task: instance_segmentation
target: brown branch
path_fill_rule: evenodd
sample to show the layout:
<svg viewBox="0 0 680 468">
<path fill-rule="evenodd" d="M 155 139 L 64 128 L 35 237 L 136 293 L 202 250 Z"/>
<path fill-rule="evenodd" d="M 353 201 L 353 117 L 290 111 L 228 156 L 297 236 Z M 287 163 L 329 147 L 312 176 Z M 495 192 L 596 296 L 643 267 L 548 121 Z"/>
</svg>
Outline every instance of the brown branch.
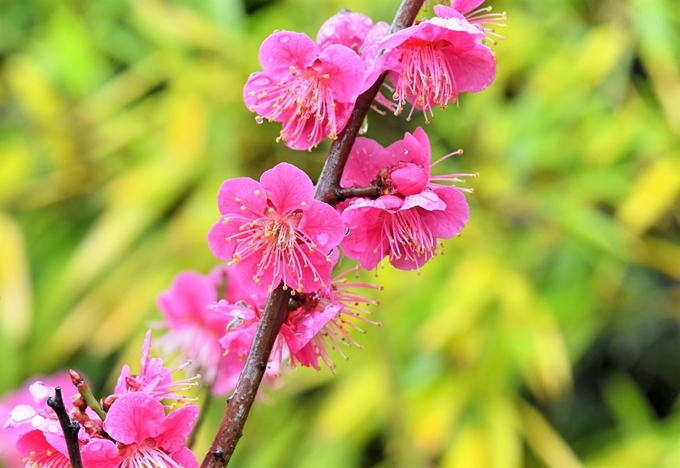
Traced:
<svg viewBox="0 0 680 468">
<path fill-rule="evenodd" d="M 341 201 L 346 199 L 360 197 L 365 198 L 369 198 L 374 199 L 379 197 L 381 193 L 380 187 L 376 184 L 363 187 L 335 188 L 335 196 L 338 201 Z"/>
<path fill-rule="evenodd" d="M 221 468 L 226 467 L 241 436 L 244 425 L 264 374 L 273 345 L 287 314 L 290 292 L 280 285 L 269 297 L 257 330 L 256 335 L 233 395 L 229 400 L 221 424 L 209 451 L 201 464 L 201 468 Z M 385 71 L 372 87 L 358 97 L 351 116 L 345 128 L 332 145 L 316 187 L 315 198 L 330 204 L 335 204 L 340 200 L 338 196 L 339 182 L 349 154 L 366 115 L 386 76 Z M 390 33 L 410 26 L 414 21 L 425 0 L 403 0 L 391 26 Z"/>
<path fill-rule="evenodd" d="M 60 387 L 55 387 L 55 396 L 47 398 L 47 405 L 54 410 L 57 416 L 65 438 L 71 467 L 74 468 L 83 468 L 80 452 L 78 438 L 78 433 L 81 426 L 76 422 L 71 420 L 66 410 L 63 399 Z"/>
<path fill-rule="evenodd" d="M 226 410 L 218 431 L 208 453 L 201 464 L 201 468 L 221 468 L 227 465 L 242 434 L 242 430 L 262 379 L 265 372 L 271 351 L 280 329 L 287 315 L 290 292 L 281 285 L 271 293 L 265 306 L 254 340 L 233 394 L 228 401 Z"/>
<path fill-rule="evenodd" d="M 354 109 L 346 126 L 333 143 L 330 149 L 316 187 L 315 198 L 333 205 L 337 204 L 340 200 L 336 194 L 340 187 L 340 180 L 350 152 L 364 120 L 388 72 L 383 72 L 374 85 L 358 97 Z M 390 33 L 403 29 L 412 25 L 425 0 L 403 0 L 396 14 L 390 29 Z"/>
</svg>

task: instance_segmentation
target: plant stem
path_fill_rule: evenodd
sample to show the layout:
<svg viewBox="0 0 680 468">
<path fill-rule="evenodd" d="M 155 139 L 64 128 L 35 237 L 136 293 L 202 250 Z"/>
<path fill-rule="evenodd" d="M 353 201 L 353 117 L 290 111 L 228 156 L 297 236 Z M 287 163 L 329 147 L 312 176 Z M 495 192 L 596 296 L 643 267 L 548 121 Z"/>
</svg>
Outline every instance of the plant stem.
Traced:
<svg viewBox="0 0 680 468">
<path fill-rule="evenodd" d="M 60 387 L 55 387 L 55 396 L 48 398 L 47 405 L 54 410 L 59 420 L 65 439 L 69 456 L 71 468 L 83 468 L 77 435 L 81 426 L 76 422 L 71 420 L 66 410 L 63 399 Z"/>
<path fill-rule="evenodd" d="M 227 403 L 227 407 L 218 431 L 208 453 L 201 464 L 201 468 L 218 468 L 225 467 L 231 458 L 236 445 L 242 434 L 242 430 L 262 379 L 268 363 L 270 353 L 282 324 L 287 316 L 290 291 L 281 285 L 270 294 L 264 309 L 254 340 L 233 394 Z"/>
<path fill-rule="evenodd" d="M 273 346 L 280 329 L 287 315 L 290 292 L 281 285 L 270 294 L 257 330 L 256 335 L 245 363 L 235 390 L 227 405 L 221 424 L 210 448 L 201 464 L 201 468 L 221 468 L 226 467 L 242 434 L 243 427 L 255 398 Z M 339 183 L 350 152 L 365 117 L 386 76 L 385 71 L 372 87 L 358 97 L 351 116 L 345 128 L 333 143 L 316 186 L 315 199 L 334 205 L 338 203 L 342 196 Z M 394 32 L 412 25 L 425 0 L 402 0 L 389 32 Z"/>
<path fill-rule="evenodd" d="M 388 72 L 384 72 L 373 85 L 357 99 L 355 106 L 346 126 L 332 145 L 316 186 L 315 198 L 333 205 L 342 200 L 338 193 L 340 189 L 340 180 L 354 141 L 358 135 L 365 118 Z M 395 16 L 390 29 L 390 33 L 403 29 L 412 25 L 425 0 L 403 0 Z"/>
</svg>

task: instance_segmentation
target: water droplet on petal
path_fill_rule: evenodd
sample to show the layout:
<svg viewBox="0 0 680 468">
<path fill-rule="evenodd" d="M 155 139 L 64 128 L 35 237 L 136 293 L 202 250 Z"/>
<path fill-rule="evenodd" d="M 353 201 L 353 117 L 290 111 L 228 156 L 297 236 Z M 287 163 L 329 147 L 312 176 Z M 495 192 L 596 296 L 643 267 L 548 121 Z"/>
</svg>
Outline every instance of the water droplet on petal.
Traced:
<svg viewBox="0 0 680 468">
<path fill-rule="evenodd" d="M 286 35 L 283 35 L 278 38 L 279 42 L 283 44 L 287 43 L 290 39 L 290 37 Z"/>
<path fill-rule="evenodd" d="M 320 233 L 317 237 L 317 243 L 321 245 L 325 245 L 328 242 L 329 238 L 328 234 L 324 233 Z"/>
<path fill-rule="evenodd" d="M 323 28 L 322 33 L 328 37 L 332 36 L 335 32 L 335 31 L 334 27 L 328 25 L 324 27 Z"/>
<path fill-rule="evenodd" d="M 270 84 L 271 84 L 271 79 L 265 76 L 261 76 L 259 77 L 254 79 L 251 83 L 256 86 L 266 86 Z M 270 57 L 269 61 L 273 61 L 272 57 L 271 59 Z"/>
</svg>

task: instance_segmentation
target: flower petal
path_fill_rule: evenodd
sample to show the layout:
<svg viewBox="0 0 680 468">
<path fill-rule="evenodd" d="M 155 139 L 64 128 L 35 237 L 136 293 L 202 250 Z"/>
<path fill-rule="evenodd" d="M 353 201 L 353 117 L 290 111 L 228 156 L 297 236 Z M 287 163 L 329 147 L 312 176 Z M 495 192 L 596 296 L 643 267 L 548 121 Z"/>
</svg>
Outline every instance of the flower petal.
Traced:
<svg viewBox="0 0 680 468">
<path fill-rule="evenodd" d="M 298 228 L 313 239 L 318 248 L 327 251 L 337 246 L 344 236 L 344 230 L 341 217 L 336 210 L 329 205 L 325 203 L 314 200 L 303 214 Z"/>
<path fill-rule="evenodd" d="M 157 446 L 161 447 L 167 452 L 171 454 L 179 450 L 184 446 L 187 439 L 192 430 L 199 413 L 198 407 L 192 403 L 169 413 L 162 423 L 159 429 L 159 433 L 156 439 Z"/>
<path fill-rule="evenodd" d="M 290 66 L 302 69 L 311 65 L 314 61 L 316 57 L 315 51 L 316 47 L 314 43 L 309 37 L 304 34 L 290 31 L 279 31 L 272 34 L 262 42 L 259 52 L 259 58 L 262 69 L 275 75 L 290 75 Z"/>
<path fill-rule="evenodd" d="M 428 225 L 433 235 L 438 238 L 447 239 L 454 237 L 463 229 L 469 218 L 469 207 L 463 193 L 454 187 L 438 187 L 433 190 L 446 205 L 446 209 L 442 211 L 433 211 L 423 212 L 422 217 L 424 223 Z"/>
<path fill-rule="evenodd" d="M 288 163 L 281 163 L 273 168 L 263 173 L 260 179 L 262 185 L 266 191 L 279 214 L 288 213 L 303 207 L 303 203 L 310 203 L 314 198 L 314 186 L 308 175 L 298 168 Z"/>
<path fill-rule="evenodd" d="M 250 178 L 244 177 L 229 179 L 223 182 L 218 193 L 218 207 L 221 214 L 228 215 L 236 214 L 247 217 L 251 216 L 255 213 L 263 213 L 266 208 L 266 193 L 260 183 Z M 246 209 L 242 209 L 245 205 Z"/>
<path fill-rule="evenodd" d="M 165 418 L 163 405 L 148 394 L 141 392 L 126 393 L 116 400 L 111 406 L 104 424 L 104 429 L 116 440 L 125 444 L 141 443 L 148 438 L 154 438 L 158 435 L 160 427 Z"/>
<path fill-rule="evenodd" d="M 340 102 L 354 102 L 359 94 L 361 90 L 364 72 L 364 64 L 358 54 L 351 49 L 342 45 L 332 45 L 319 54 L 319 61 L 321 65 L 321 76 L 328 75 L 328 83 L 329 87 L 332 92 L 334 100 Z"/>
</svg>

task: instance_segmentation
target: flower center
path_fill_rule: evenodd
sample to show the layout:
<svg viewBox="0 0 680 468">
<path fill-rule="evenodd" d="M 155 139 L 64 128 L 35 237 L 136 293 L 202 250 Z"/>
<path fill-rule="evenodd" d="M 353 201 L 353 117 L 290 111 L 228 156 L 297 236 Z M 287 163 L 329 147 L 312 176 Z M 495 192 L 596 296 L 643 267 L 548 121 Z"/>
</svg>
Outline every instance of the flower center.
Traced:
<svg viewBox="0 0 680 468">
<path fill-rule="evenodd" d="M 398 102 L 397 114 L 401 112 L 407 100 L 411 102 L 416 106 L 424 110 L 426 121 L 428 121 L 427 111 L 431 111 L 432 107 L 436 105 L 442 108 L 446 108 L 449 102 L 457 99 L 458 89 L 452 72 L 441 50 L 445 43 L 441 42 L 434 43 L 418 40 L 410 40 L 403 49 L 402 61 L 403 69 L 397 80 L 395 92 L 392 98 Z M 413 107 L 407 118 L 409 121 L 413 112 Z"/>
<path fill-rule="evenodd" d="M 389 249 L 388 253 L 392 259 L 399 259 L 403 258 L 416 262 L 416 267 L 420 266 L 419 261 L 424 262 L 423 256 L 429 256 L 435 253 L 438 245 L 436 239 L 427 225 L 423 223 L 420 215 L 416 211 L 416 209 L 398 211 L 393 214 L 382 214 L 389 218 L 384 220 L 382 237 L 388 239 L 389 243 Z M 384 243 L 381 243 L 380 249 L 383 249 Z"/>
</svg>

